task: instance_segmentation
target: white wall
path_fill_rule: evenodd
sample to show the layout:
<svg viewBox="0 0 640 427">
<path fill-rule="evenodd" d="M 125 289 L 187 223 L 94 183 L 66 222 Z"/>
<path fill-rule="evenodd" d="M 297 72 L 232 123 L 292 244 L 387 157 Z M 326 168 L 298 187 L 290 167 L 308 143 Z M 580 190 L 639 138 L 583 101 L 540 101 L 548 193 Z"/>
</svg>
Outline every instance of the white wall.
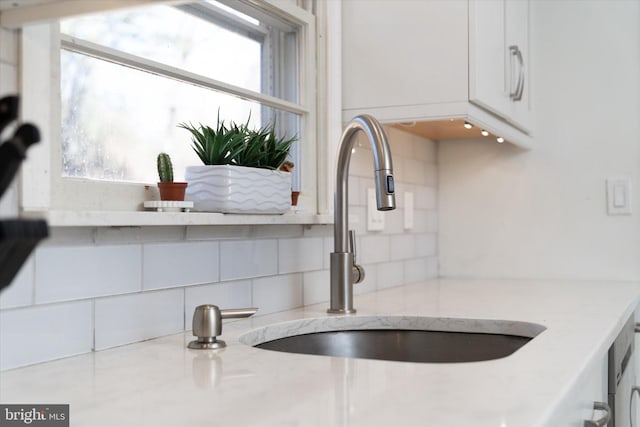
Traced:
<svg viewBox="0 0 640 427">
<path fill-rule="evenodd" d="M 439 166 L 440 276 L 534 278 L 564 278 L 640 280 L 640 1 L 533 1 L 534 102 L 537 115 L 535 138 L 537 147 L 529 152 L 483 140 L 439 142 Z M 634 209 L 632 216 L 606 216 L 605 178 L 619 175 L 631 176 L 632 181 Z"/>
</svg>

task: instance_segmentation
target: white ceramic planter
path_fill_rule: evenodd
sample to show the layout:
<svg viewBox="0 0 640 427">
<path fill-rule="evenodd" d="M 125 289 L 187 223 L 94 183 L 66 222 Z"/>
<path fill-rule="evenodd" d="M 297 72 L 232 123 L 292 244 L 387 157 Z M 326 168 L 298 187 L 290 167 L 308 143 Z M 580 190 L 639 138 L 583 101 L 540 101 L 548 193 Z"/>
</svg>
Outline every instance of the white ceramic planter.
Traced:
<svg viewBox="0 0 640 427">
<path fill-rule="evenodd" d="M 267 169 L 222 165 L 211 166 L 187 166 L 185 177 L 189 184 L 186 191 L 185 199 L 194 202 L 194 211 L 248 214 L 282 214 L 291 209 L 291 173 Z"/>
</svg>

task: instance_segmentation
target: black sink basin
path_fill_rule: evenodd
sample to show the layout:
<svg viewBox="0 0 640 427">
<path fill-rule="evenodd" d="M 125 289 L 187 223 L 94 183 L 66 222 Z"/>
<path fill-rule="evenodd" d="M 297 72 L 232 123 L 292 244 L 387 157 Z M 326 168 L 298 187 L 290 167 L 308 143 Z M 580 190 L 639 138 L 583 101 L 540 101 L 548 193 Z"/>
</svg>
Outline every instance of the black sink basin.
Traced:
<svg viewBox="0 0 640 427">
<path fill-rule="evenodd" d="M 343 357 L 426 363 L 452 363 L 482 361 L 503 358 L 513 353 L 532 339 L 531 337 L 502 334 L 421 330 L 365 329 L 320 332 L 281 338 L 255 345 L 258 348 L 283 352 Z"/>
</svg>

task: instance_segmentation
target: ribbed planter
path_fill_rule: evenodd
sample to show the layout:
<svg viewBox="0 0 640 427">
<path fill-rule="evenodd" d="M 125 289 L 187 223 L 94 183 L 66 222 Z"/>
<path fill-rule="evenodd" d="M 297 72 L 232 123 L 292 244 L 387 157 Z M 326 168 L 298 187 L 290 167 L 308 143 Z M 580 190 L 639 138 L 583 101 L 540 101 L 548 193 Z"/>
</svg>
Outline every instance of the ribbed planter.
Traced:
<svg viewBox="0 0 640 427">
<path fill-rule="evenodd" d="M 222 165 L 212 166 L 187 166 L 185 177 L 189 185 L 186 191 L 186 199 L 194 202 L 194 211 L 248 214 L 282 214 L 291 209 L 291 173 L 267 169 Z"/>
</svg>

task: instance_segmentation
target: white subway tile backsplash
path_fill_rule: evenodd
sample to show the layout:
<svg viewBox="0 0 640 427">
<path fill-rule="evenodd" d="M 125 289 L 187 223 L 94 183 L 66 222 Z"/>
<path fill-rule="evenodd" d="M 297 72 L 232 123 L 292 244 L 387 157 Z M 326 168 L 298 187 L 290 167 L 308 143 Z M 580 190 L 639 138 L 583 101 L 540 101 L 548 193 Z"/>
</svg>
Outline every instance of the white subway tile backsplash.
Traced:
<svg viewBox="0 0 640 427">
<path fill-rule="evenodd" d="M 224 241 L 220 243 L 220 277 L 221 281 L 255 277 L 272 275 L 277 274 L 278 264 L 278 244 L 277 240 L 247 240 L 245 241 Z"/>
<path fill-rule="evenodd" d="M 405 160 L 403 157 L 393 156 L 393 172 L 395 184 L 398 185 L 403 183 L 406 184 L 410 184 L 406 178 L 408 173 L 405 167 Z"/>
<path fill-rule="evenodd" d="M 333 235 L 330 237 L 324 238 L 323 241 L 324 252 L 323 257 L 323 269 L 329 269 L 330 267 L 330 254 L 335 251 L 333 250 L 335 249 L 334 244 L 334 240 Z"/>
<path fill-rule="evenodd" d="M 390 126 L 384 126 L 392 152 L 393 158 L 409 157 L 413 157 L 413 140 L 415 137 L 411 134 Z"/>
<path fill-rule="evenodd" d="M 302 281 L 303 275 L 299 273 L 297 274 L 291 274 L 254 279 L 252 285 L 252 295 L 253 305 L 259 309 L 259 314 L 263 315 L 295 308 L 302 306 L 303 300 L 303 285 Z"/>
<path fill-rule="evenodd" d="M 427 140 L 423 140 L 416 143 L 414 149 L 415 158 L 422 161 L 424 163 L 422 167 L 432 168 L 435 169 L 437 160 L 437 143 L 432 141 Z"/>
<path fill-rule="evenodd" d="M 91 351 L 93 342 L 92 301 L 82 301 L 0 311 L 0 369 L 8 369 L 55 359 Z"/>
<path fill-rule="evenodd" d="M 436 210 L 430 210 L 426 212 L 426 219 L 427 223 L 426 227 L 426 231 L 430 233 L 437 233 L 439 230 L 438 214 Z"/>
<path fill-rule="evenodd" d="M 360 238 L 358 250 L 358 258 L 361 263 L 371 263 L 386 262 L 391 260 L 390 255 L 390 236 L 386 235 L 367 235 Z"/>
<path fill-rule="evenodd" d="M 377 264 L 378 285 L 378 289 L 382 289 L 400 285 L 404 283 L 404 265 L 402 261 L 398 261 L 394 262 L 382 263 Z"/>
<path fill-rule="evenodd" d="M 400 208 L 396 208 L 395 210 L 387 211 L 383 212 L 385 224 L 384 231 L 385 234 L 400 234 L 404 233 L 404 210 Z M 396 196 L 396 200 L 402 197 Z"/>
<path fill-rule="evenodd" d="M 418 258 L 416 259 L 404 261 L 404 283 L 408 284 L 427 280 L 435 277 L 433 270 L 433 264 L 428 261 L 428 258 Z"/>
<path fill-rule="evenodd" d="M 426 261 L 427 263 L 427 275 L 426 279 L 430 279 L 437 278 L 439 275 L 439 264 L 438 257 L 436 256 L 431 256 L 433 257 L 428 257 Z"/>
<path fill-rule="evenodd" d="M 49 231 L 50 235 L 48 239 L 44 240 L 40 245 L 42 247 L 77 246 L 84 246 L 93 245 L 95 242 L 96 229 L 88 227 L 50 227 Z"/>
<path fill-rule="evenodd" d="M 215 227 L 205 226 L 188 226 L 186 230 L 186 240 L 212 240 L 235 239 L 246 239 L 250 238 L 251 230 L 251 226 L 219 226 Z"/>
<path fill-rule="evenodd" d="M 366 231 L 367 223 L 366 208 L 363 206 L 349 206 L 349 228 L 355 231 L 358 236 L 366 234 L 367 230 Z"/>
<path fill-rule="evenodd" d="M 269 238 L 288 238 L 303 237 L 303 225 L 262 225 L 260 226 L 252 226 L 250 236 L 252 238 L 260 239 Z"/>
<path fill-rule="evenodd" d="M 428 228 L 429 224 L 428 223 L 429 218 L 428 213 L 431 212 L 426 210 L 420 209 L 414 209 L 414 221 L 413 228 L 410 230 L 414 233 L 425 233 L 429 231 Z"/>
<path fill-rule="evenodd" d="M 438 184 L 438 170 L 436 165 L 428 165 L 424 168 L 425 176 L 425 185 L 435 188 L 437 188 Z"/>
<path fill-rule="evenodd" d="M 437 239 L 436 234 L 432 233 L 426 233 L 422 234 L 416 235 L 416 250 L 415 257 L 424 257 L 435 256 L 437 252 Z"/>
<path fill-rule="evenodd" d="M 304 289 L 303 294 L 303 305 L 309 305 L 329 301 L 330 293 L 330 274 L 329 270 L 319 270 L 321 271 L 305 272 L 303 276 Z"/>
<path fill-rule="evenodd" d="M 301 237 L 303 234 L 303 225 L 246 225 L 244 226 L 218 226 L 214 227 L 206 226 L 191 226 L 187 227 L 186 236 L 187 240 L 212 240 L 241 239 L 245 240 L 252 239 L 282 238 L 285 237 Z"/>
<path fill-rule="evenodd" d="M 391 245 L 391 260 L 399 260 L 411 258 L 415 257 L 416 247 L 416 242 L 414 234 L 400 234 L 398 235 L 393 235 L 390 237 Z"/>
<path fill-rule="evenodd" d="M 424 165 L 420 160 L 409 158 L 404 159 L 403 176 L 403 181 L 413 184 L 420 185 L 425 185 L 426 181 Z"/>
<path fill-rule="evenodd" d="M 304 228 L 304 234 L 303 232 L 304 237 L 328 237 L 333 236 L 333 225 L 309 225 Z"/>
<path fill-rule="evenodd" d="M 361 183 L 362 179 L 355 176 L 349 178 L 348 185 L 348 202 L 350 206 L 366 206 L 366 191 L 364 195 L 361 187 Z"/>
<path fill-rule="evenodd" d="M 416 193 L 414 196 L 415 209 L 435 209 L 437 206 L 437 193 L 435 187 L 424 186 L 416 187 Z"/>
<path fill-rule="evenodd" d="M 355 143 L 354 150 L 351 155 L 349 171 L 351 177 L 356 176 L 373 178 L 374 174 L 373 163 L 373 154 L 369 147 L 369 143 L 367 142 L 361 144 Z"/>
<path fill-rule="evenodd" d="M 119 246 L 85 246 L 63 247 L 42 247 L 37 249 L 35 257 L 35 303 L 43 303 L 86 298 L 135 292 L 141 290 L 141 248 L 137 245 L 123 245 Z"/>
<path fill-rule="evenodd" d="M 278 246 L 278 272 L 281 274 L 317 270 L 321 269 L 323 265 L 323 261 L 324 251 L 322 238 L 318 237 L 312 238 L 280 239 Z"/>
<path fill-rule="evenodd" d="M 164 242 L 162 243 L 184 241 L 186 237 L 186 231 L 187 227 L 181 226 L 167 226 L 163 227 L 142 227 L 140 231 L 141 238 L 145 243 L 158 242 Z"/>
<path fill-rule="evenodd" d="M 359 184 L 359 189 L 353 191 L 357 191 L 361 200 L 360 206 L 364 207 L 366 208 L 368 200 L 367 199 L 368 193 L 368 189 L 375 189 L 375 182 L 372 174 L 371 176 L 363 177 L 357 180 Z M 397 178 L 396 180 L 399 184 L 400 181 Z M 348 197 L 351 198 L 351 191 Z"/>
<path fill-rule="evenodd" d="M 180 332 L 184 330 L 184 291 L 180 288 L 153 292 L 149 292 L 97 299 L 95 303 L 95 349 L 98 350 Z"/>
<path fill-rule="evenodd" d="M 14 278 L 11 284 L 0 292 L 0 309 L 27 306 L 33 304 L 34 280 L 34 258 L 32 254 L 23 265 L 21 269 Z"/>
<path fill-rule="evenodd" d="M 17 65 L 18 61 L 17 48 L 17 30 L 12 30 L 5 28 L 0 27 L 0 61 L 8 64 Z"/>
<path fill-rule="evenodd" d="M 219 258 L 219 242 L 181 242 L 179 243 L 147 244 L 143 245 L 143 290 L 217 282 L 219 278 L 218 266 Z"/>
<path fill-rule="evenodd" d="M 251 281 L 246 280 L 242 281 L 228 282 L 209 285 L 197 286 L 185 288 L 185 329 L 190 330 L 192 327 L 193 314 L 196 307 L 205 304 L 211 304 L 216 305 L 221 309 L 244 308 L 253 307 L 251 287 Z"/>
<path fill-rule="evenodd" d="M 4 96 L 6 94 L 18 93 L 17 80 L 17 70 L 15 66 L 0 62 L 0 76 L 3 76 L 0 79 L 0 96 Z"/>
<path fill-rule="evenodd" d="M 142 234 L 142 227 L 97 227 L 93 237 L 96 244 L 103 245 L 126 244 L 139 243 L 143 243 Z"/>
</svg>

